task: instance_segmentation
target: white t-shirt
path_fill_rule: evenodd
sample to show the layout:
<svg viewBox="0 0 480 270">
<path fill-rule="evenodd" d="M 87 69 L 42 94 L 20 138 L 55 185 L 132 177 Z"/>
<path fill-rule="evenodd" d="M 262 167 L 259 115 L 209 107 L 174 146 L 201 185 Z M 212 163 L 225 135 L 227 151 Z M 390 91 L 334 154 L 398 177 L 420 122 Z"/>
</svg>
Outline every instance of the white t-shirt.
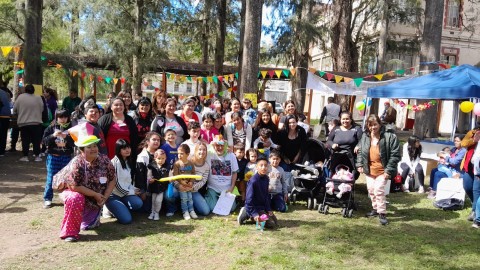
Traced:
<svg viewBox="0 0 480 270">
<path fill-rule="evenodd" d="M 232 174 L 238 172 L 239 168 L 238 165 L 237 160 L 234 154 L 229 152 L 224 156 L 220 156 L 215 153 L 209 152 L 207 160 L 210 165 L 210 175 L 207 182 L 207 187 L 212 189 L 219 193 L 227 190 L 231 187 L 232 179 Z"/>
</svg>

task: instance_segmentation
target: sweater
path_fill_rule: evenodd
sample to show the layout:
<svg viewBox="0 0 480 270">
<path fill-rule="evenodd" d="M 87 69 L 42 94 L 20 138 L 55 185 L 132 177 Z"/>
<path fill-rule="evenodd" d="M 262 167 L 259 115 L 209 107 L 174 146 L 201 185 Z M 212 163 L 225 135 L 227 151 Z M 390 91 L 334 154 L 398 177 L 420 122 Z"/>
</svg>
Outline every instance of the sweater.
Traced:
<svg viewBox="0 0 480 270">
<path fill-rule="evenodd" d="M 2 89 L 0 89 L 0 118 L 10 118 L 11 114 L 10 105 L 10 97 L 8 93 Z"/>
<path fill-rule="evenodd" d="M 268 190 L 269 184 L 269 177 L 266 175 L 259 175 L 257 172 L 250 180 L 247 186 L 245 206 L 247 214 L 251 217 L 255 217 L 259 215 L 259 211 L 263 211 L 267 212 L 271 211 L 270 198 Z"/>
<path fill-rule="evenodd" d="M 274 194 L 280 194 L 284 195 L 288 193 L 287 189 L 287 185 L 285 179 L 285 174 L 283 168 L 279 166 L 276 167 L 270 166 L 268 174 L 269 178 L 269 193 Z"/>
<path fill-rule="evenodd" d="M 19 95 L 14 104 L 13 113 L 17 115 L 17 123 L 19 127 L 22 127 L 30 125 L 38 125 L 43 123 L 42 118 L 42 113 L 44 108 L 44 104 L 40 96 L 35 96 L 37 95 L 26 93 L 22 93 L 24 94 Z"/>
</svg>

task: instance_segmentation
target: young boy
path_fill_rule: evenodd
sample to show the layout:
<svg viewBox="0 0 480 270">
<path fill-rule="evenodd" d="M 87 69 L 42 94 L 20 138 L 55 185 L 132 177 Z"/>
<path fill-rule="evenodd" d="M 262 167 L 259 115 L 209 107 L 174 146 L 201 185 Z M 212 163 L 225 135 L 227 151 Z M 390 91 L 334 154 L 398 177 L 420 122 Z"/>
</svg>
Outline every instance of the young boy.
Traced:
<svg viewBox="0 0 480 270">
<path fill-rule="evenodd" d="M 172 129 L 167 129 L 165 132 L 165 138 L 166 142 L 159 148 L 165 151 L 167 158 L 166 163 L 170 171 L 173 167 L 173 165 L 177 159 L 178 150 L 178 146 L 176 144 L 176 132 Z"/>
<path fill-rule="evenodd" d="M 182 143 L 188 145 L 190 150 L 189 158 L 193 158 L 195 146 L 201 143 L 200 138 L 199 140 L 200 134 L 200 124 L 197 122 L 193 121 L 189 121 L 188 126 L 187 124 L 188 130 L 188 134 L 190 135 L 190 139 L 187 140 Z"/>
<path fill-rule="evenodd" d="M 265 227 L 269 228 L 273 228 L 276 226 L 277 222 L 275 215 L 274 215 L 270 206 L 270 198 L 268 190 L 269 185 L 268 168 L 268 163 L 266 157 L 260 156 L 257 160 L 256 168 L 257 172 L 250 180 L 247 187 L 245 207 L 242 207 L 237 219 L 239 225 L 243 225 L 246 220 L 252 218 L 256 221 L 263 221 L 259 219 L 263 214 L 268 214 L 268 219 L 266 222 Z"/>
<path fill-rule="evenodd" d="M 271 208 L 276 211 L 282 212 L 286 212 L 286 203 L 288 195 L 287 186 L 285 179 L 285 174 L 283 168 L 279 166 L 281 159 L 280 155 L 278 151 L 272 151 L 269 156 L 270 166 L 268 171 L 269 181 L 269 191 L 271 198 Z"/>
<path fill-rule="evenodd" d="M 244 179 L 245 175 L 246 168 L 248 161 L 245 157 L 245 152 L 244 145 L 242 144 L 238 144 L 234 145 L 234 153 L 237 159 L 237 161 L 239 169 L 237 175 L 236 185 L 241 195 L 242 202 L 246 201 L 245 200 L 245 189 L 246 187 Z"/>
<path fill-rule="evenodd" d="M 181 179 L 183 180 L 176 181 L 174 185 L 179 190 L 181 202 L 181 206 L 183 214 L 184 219 L 187 220 L 192 219 L 190 218 L 196 219 L 198 218 L 194 210 L 192 194 L 191 190 L 193 186 L 193 180 L 185 179 Z M 178 160 L 174 163 L 173 170 L 173 175 L 191 175 L 195 174 L 195 169 L 194 165 L 188 158 L 190 151 L 189 145 L 183 144 L 178 147 Z"/>
</svg>

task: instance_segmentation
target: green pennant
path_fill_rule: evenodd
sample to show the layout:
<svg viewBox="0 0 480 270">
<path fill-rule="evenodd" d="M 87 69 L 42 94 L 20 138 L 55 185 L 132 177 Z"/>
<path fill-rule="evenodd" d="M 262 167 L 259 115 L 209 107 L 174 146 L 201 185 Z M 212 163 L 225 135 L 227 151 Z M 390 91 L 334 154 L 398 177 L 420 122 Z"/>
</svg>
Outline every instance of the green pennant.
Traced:
<svg viewBox="0 0 480 270">
<path fill-rule="evenodd" d="M 108 77 L 106 77 L 105 80 L 106 83 L 109 84 L 111 83 L 112 78 Z"/>
<path fill-rule="evenodd" d="M 224 93 L 224 91 L 220 92 L 217 94 L 221 97 L 223 97 Z"/>
<path fill-rule="evenodd" d="M 451 69 L 452 68 L 458 67 L 455 65 L 451 65 Z"/>
<path fill-rule="evenodd" d="M 402 69 L 394 71 L 399 75 L 404 75 L 405 71 L 404 69 Z"/>
<path fill-rule="evenodd" d="M 290 71 L 285 69 L 281 71 L 284 73 L 283 74 L 288 78 L 289 78 Z"/>
<path fill-rule="evenodd" d="M 239 72 L 235 73 L 235 78 L 238 79 L 239 75 L 238 73 Z"/>
<path fill-rule="evenodd" d="M 19 70 L 15 73 L 18 74 L 23 74 L 24 72 L 23 68 L 22 70 Z"/>
<path fill-rule="evenodd" d="M 355 78 L 354 81 L 355 85 L 358 87 L 361 85 L 364 79 L 362 78 Z"/>
<path fill-rule="evenodd" d="M 202 80 L 206 83 L 208 83 L 208 81 L 207 77 L 202 77 Z"/>
<path fill-rule="evenodd" d="M 215 84 L 218 84 L 218 77 L 217 76 L 213 76 L 213 80 Z"/>
<path fill-rule="evenodd" d="M 42 56 L 40 57 L 41 61 L 45 61 L 47 58 L 44 56 Z"/>
<path fill-rule="evenodd" d="M 323 77 L 324 76 L 326 72 L 322 71 L 318 71 L 320 77 Z"/>
<path fill-rule="evenodd" d="M 192 81 L 192 77 L 191 76 L 187 76 L 187 80 L 191 82 Z"/>
</svg>

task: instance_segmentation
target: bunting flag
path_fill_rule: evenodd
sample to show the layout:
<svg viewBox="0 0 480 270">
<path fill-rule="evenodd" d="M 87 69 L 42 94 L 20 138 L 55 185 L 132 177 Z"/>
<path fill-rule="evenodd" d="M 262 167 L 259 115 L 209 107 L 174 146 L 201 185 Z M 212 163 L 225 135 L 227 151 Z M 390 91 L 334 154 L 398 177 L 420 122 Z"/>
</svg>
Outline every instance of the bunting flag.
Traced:
<svg viewBox="0 0 480 270">
<path fill-rule="evenodd" d="M 378 80 L 381 81 L 384 75 L 385 74 L 377 74 L 373 76 Z"/>
<path fill-rule="evenodd" d="M 239 75 L 238 71 L 236 74 L 235 72 L 235 78 L 238 79 Z"/>
<path fill-rule="evenodd" d="M 357 87 L 361 87 L 360 86 L 362 83 L 364 79 L 365 78 L 356 78 L 352 80 L 354 81 L 354 82 Z"/>
<path fill-rule="evenodd" d="M 86 76 L 86 72 L 82 72 L 81 77 L 83 81 Z"/>
<path fill-rule="evenodd" d="M 218 84 L 218 77 L 217 76 L 213 76 L 213 82 L 216 84 Z"/>
<path fill-rule="evenodd" d="M 72 77 L 76 77 L 78 73 L 78 71 L 74 70 L 72 72 Z"/>
<path fill-rule="evenodd" d="M 282 70 L 275 70 L 275 74 L 277 75 L 277 78 L 280 78 L 282 73 Z"/>
<path fill-rule="evenodd" d="M 114 85 L 117 85 L 119 79 L 117 78 L 113 78 L 113 81 Z"/>
<path fill-rule="evenodd" d="M 399 70 L 394 71 L 397 72 L 395 73 L 401 76 L 405 74 L 405 70 L 403 69 Z"/>
<path fill-rule="evenodd" d="M 329 80 L 333 80 L 331 79 L 334 78 L 334 74 L 328 73 L 326 73 L 327 79 L 327 80 L 331 81 Z"/>
<path fill-rule="evenodd" d="M 338 75 L 334 75 L 335 79 L 335 81 L 338 85 L 340 83 L 343 78 L 343 77 Z"/>
<path fill-rule="evenodd" d="M 89 77 L 90 81 L 93 81 L 94 77 L 94 76 L 92 73 Z"/>
<path fill-rule="evenodd" d="M 123 76 L 121 79 L 120 77 L 121 84 L 125 84 L 126 82 L 126 80 Z"/>
<path fill-rule="evenodd" d="M 267 71 L 261 71 L 262 78 L 264 79 L 266 77 L 267 73 Z"/>
<path fill-rule="evenodd" d="M 16 46 L 18 47 L 13 47 L 13 50 L 16 56 L 18 56 L 19 53 L 21 48 L 19 47 L 21 46 Z"/>
<path fill-rule="evenodd" d="M 103 81 L 103 77 L 99 75 L 97 77 L 98 82 L 102 82 Z"/>
<path fill-rule="evenodd" d="M 106 83 L 109 84 L 111 83 L 112 78 L 108 77 L 106 77 L 105 80 Z"/>
<path fill-rule="evenodd" d="M 273 70 L 269 70 L 268 73 L 269 77 L 272 78 L 273 78 L 273 77 L 275 73 L 275 71 Z"/>
<path fill-rule="evenodd" d="M 7 57 L 9 53 L 10 53 L 13 48 L 13 46 L 2 46 L 1 48 L 3 56 L 6 57 Z"/>
<path fill-rule="evenodd" d="M 290 72 L 292 75 L 293 76 L 295 76 L 296 70 L 296 68 L 292 68 L 291 67 Z"/>
<path fill-rule="evenodd" d="M 191 76 L 187 76 L 187 79 L 190 83 L 192 81 L 192 77 Z"/>
<path fill-rule="evenodd" d="M 213 83 L 211 82 L 213 82 L 213 78 L 211 77 L 207 77 L 207 82 Z"/>
<path fill-rule="evenodd" d="M 321 78 L 322 77 L 324 76 L 326 72 L 321 71 L 318 72 Z"/>
<path fill-rule="evenodd" d="M 343 78 L 345 83 L 348 83 L 352 81 L 354 79 L 347 77 L 345 77 Z"/>
<path fill-rule="evenodd" d="M 314 68 L 310 67 L 309 69 L 308 67 L 308 71 L 312 73 L 316 73 L 314 72 L 318 71 Z"/>
<path fill-rule="evenodd" d="M 217 76 L 219 82 L 222 83 L 223 81 L 223 76 Z"/>
<path fill-rule="evenodd" d="M 62 65 L 61 64 L 57 64 L 54 66 L 58 69 L 62 68 Z"/>
<path fill-rule="evenodd" d="M 289 78 L 289 75 L 290 71 L 285 69 L 284 71 L 283 69 L 283 75 L 284 73 L 285 77 Z"/>
</svg>

